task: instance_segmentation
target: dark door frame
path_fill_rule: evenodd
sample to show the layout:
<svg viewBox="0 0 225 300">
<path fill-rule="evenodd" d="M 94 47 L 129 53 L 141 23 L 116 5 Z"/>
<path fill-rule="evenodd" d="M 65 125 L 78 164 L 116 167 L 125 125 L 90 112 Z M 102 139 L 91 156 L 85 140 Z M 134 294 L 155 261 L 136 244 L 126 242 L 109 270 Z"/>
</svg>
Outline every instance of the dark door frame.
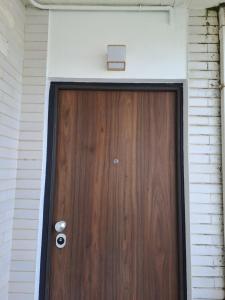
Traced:
<svg viewBox="0 0 225 300">
<path fill-rule="evenodd" d="M 53 200 L 55 167 L 57 131 L 57 113 L 58 101 L 57 97 L 59 90 L 105 90 L 148 91 L 172 91 L 176 92 L 177 103 L 176 110 L 176 126 L 177 130 L 176 134 L 177 154 L 177 188 L 178 210 L 178 215 L 177 219 L 178 225 L 178 237 L 180 253 L 179 252 L 180 296 L 180 300 L 187 300 L 187 285 L 186 262 L 186 243 L 185 220 L 184 178 L 184 165 L 183 142 L 183 84 L 167 84 L 145 83 L 74 83 L 52 82 L 50 87 L 49 100 L 48 123 L 47 146 L 47 156 L 46 173 L 43 218 L 42 240 L 41 253 L 40 277 L 39 292 L 39 300 L 49 300 L 49 282 L 50 260 L 50 251 L 52 224 Z"/>
</svg>

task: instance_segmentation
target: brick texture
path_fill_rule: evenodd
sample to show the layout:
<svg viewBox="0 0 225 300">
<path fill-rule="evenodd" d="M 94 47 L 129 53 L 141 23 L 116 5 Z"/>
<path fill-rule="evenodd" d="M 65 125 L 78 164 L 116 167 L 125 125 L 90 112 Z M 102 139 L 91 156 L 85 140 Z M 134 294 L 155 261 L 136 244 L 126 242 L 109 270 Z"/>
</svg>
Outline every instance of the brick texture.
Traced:
<svg viewBox="0 0 225 300">
<path fill-rule="evenodd" d="M 21 110 L 17 174 L 15 207 L 14 214 L 11 269 L 9 288 L 9 300 L 34 300 L 37 243 L 41 180 L 42 159 L 43 137 L 44 115 L 44 109 L 46 82 L 46 70 L 48 27 L 48 12 L 27 8 L 26 13 L 24 54 L 23 75 L 23 89 Z"/>
<path fill-rule="evenodd" d="M 223 220 L 221 170 L 222 163 L 221 154 L 221 130 L 220 93 L 219 84 L 220 80 L 219 65 L 219 38 L 218 17 L 216 11 L 196 10 L 190 11 L 189 24 L 189 77 L 189 148 L 190 170 L 190 197 L 191 219 L 191 230 L 192 274 L 193 300 L 221 300 L 225 298 L 224 289 L 224 259 Z"/>
<path fill-rule="evenodd" d="M 18 154 L 17 150 L 18 146 L 19 126 L 20 109 L 22 89 L 22 79 L 23 57 L 25 9 L 20 0 L 0 0 L 1 11 L 0 9 L 0 246 L 0 300 L 8 300 L 8 286 L 11 254 L 12 234 L 13 215 L 15 195 L 17 159 Z M 3 12 L 5 12 L 9 15 L 8 19 Z"/>
</svg>

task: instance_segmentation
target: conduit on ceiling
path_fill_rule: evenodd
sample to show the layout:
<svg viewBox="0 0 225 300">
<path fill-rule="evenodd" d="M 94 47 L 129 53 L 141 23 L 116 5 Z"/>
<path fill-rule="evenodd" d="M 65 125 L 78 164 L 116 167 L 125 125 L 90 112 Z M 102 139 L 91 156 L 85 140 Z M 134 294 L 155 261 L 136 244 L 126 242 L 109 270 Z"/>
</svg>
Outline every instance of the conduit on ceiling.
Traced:
<svg viewBox="0 0 225 300">
<path fill-rule="evenodd" d="M 51 10 L 82 11 L 112 11 L 117 12 L 115 11 L 136 12 L 167 12 L 169 17 L 169 25 L 170 23 L 171 25 L 173 16 L 172 12 L 173 6 L 168 6 L 159 5 L 161 6 L 151 5 L 85 5 L 71 4 L 67 5 L 53 4 L 42 4 L 36 0 L 29 0 L 30 4 L 35 7 L 39 9 L 46 10 Z"/>
<path fill-rule="evenodd" d="M 41 3 L 36 0 L 29 0 L 30 4 L 35 7 L 39 9 L 46 10 L 65 10 L 86 11 L 141 11 L 161 11 L 170 12 L 170 11 L 173 6 L 171 5 L 151 5 L 147 4 L 141 5 L 143 4 L 137 5 L 100 5 L 96 4 L 88 5 L 82 4 L 84 5 L 76 4 L 45 4 Z"/>
</svg>

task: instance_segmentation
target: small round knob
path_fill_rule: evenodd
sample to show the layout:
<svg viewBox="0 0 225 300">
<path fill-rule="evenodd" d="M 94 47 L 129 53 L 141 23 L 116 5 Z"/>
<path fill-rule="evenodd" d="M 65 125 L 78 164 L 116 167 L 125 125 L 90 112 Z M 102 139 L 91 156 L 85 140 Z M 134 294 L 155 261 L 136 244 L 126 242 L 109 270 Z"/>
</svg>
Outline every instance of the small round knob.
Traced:
<svg viewBox="0 0 225 300">
<path fill-rule="evenodd" d="M 55 224 L 55 228 L 56 232 L 60 233 L 64 231 L 66 227 L 66 225 L 67 225 L 65 221 L 60 221 Z"/>
</svg>

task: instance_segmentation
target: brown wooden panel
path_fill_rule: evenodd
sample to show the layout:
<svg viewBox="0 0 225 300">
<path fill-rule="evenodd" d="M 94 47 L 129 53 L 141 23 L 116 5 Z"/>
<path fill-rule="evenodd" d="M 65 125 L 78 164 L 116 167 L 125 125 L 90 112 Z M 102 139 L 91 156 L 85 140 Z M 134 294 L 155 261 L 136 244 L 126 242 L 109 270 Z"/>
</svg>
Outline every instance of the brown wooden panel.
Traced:
<svg viewBox="0 0 225 300">
<path fill-rule="evenodd" d="M 67 244 L 64 249 L 56 249 L 55 242 L 56 233 L 52 230 L 50 281 L 50 300 L 179 300 L 179 271 L 178 214 L 176 176 L 176 92 L 122 91 L 78 91 L 64 90 L 59 92 L 58 106 L 55 189 L 52 227 L 59 220 L 65 220 L 68 225 L 66 230 Z M 120 163 L 113 163 L 116 158 Z"/>
</svg>

